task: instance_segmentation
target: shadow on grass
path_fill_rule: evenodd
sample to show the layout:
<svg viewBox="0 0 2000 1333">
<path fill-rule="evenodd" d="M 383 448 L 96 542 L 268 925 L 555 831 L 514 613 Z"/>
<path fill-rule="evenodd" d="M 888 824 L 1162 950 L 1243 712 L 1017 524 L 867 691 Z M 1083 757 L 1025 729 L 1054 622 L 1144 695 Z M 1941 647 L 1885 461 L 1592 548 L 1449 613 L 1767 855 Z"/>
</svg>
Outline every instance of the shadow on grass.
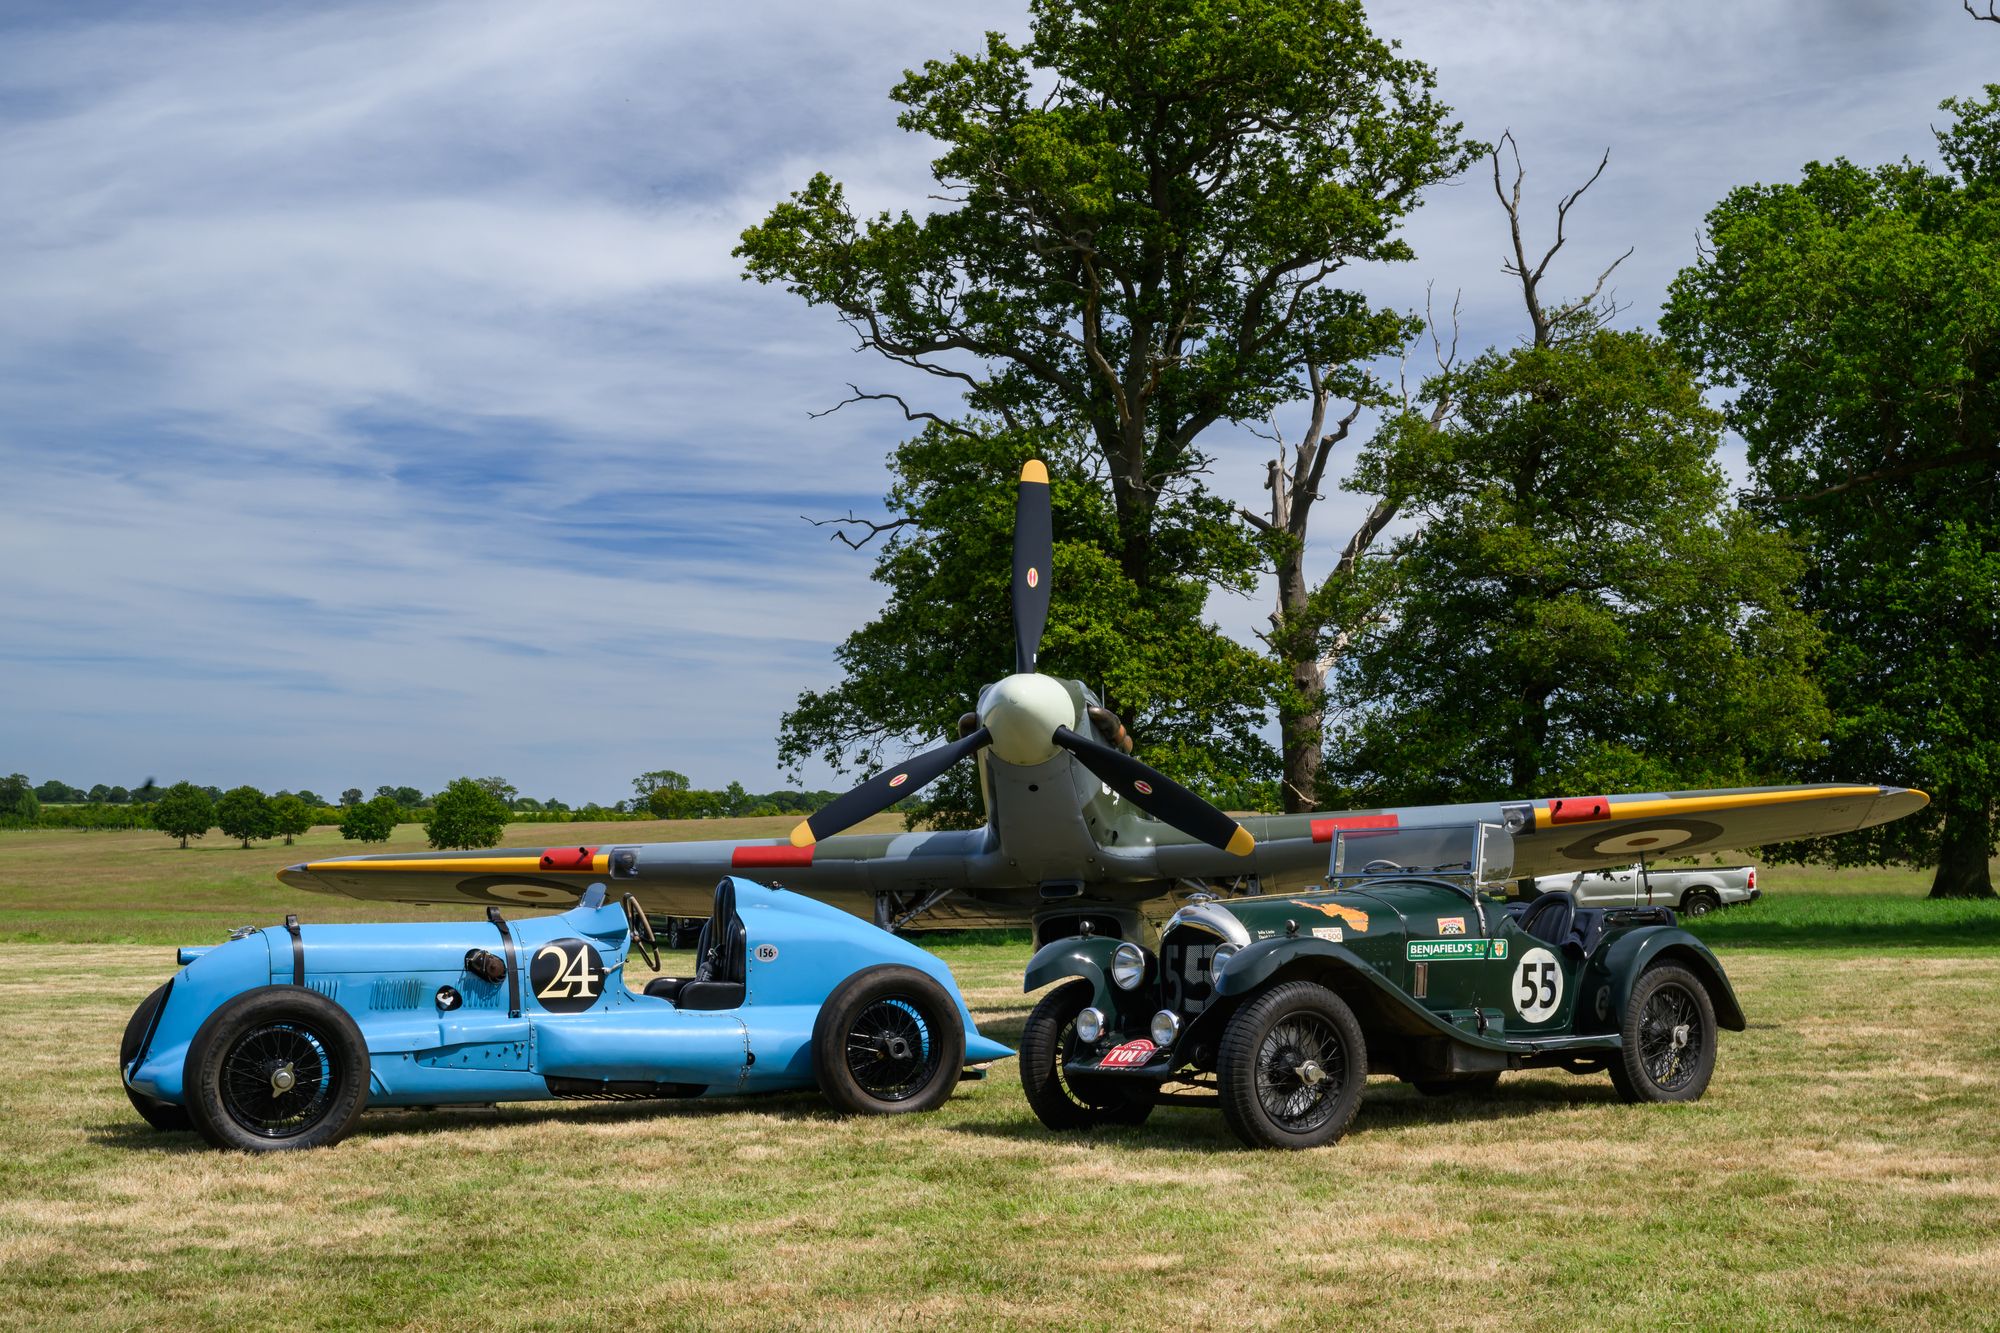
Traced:
<svg viewBox="0 0 2000 1333">
<path fill-rule="evenodd" d="M 1818 922 L 1741 920 L 1702 924 L 1693 931 L 1703 942 L 1717 948 L 1834 949 L 1903 949 L 1960 952 L 1969 950 L 2000 949 L 2000 907 L 1990 916 L 1970 917 L 1944 925 L 1897 922 L 1840 921 Z"/>
<path fill-rule="evenodd" d="M 798 1122 L 835 1120 L 830 1104 L 813 1092 L 788 1092 L 757 1096 L 606 1102 L 563 1100 L 425 1108 L 379 1108 L 364 1111 L 346 1142 L 380 1135 L 449 1133 L 479 1127 L 587 1121 L 594 1124 L 648 1121 L 668 1117 L 699 1120 L 752 1112 Z M 93 1144 L 113 1148 L 144 1149 L 174 1153 L 213 1151 L 195 1131 L 157 1131 L 135 1117 L 132 1121 L 103 1122 L 89 1127 L 86 1135 Z"/>
<path fill-rule="evenodd" d="M 1618 1095 L 1606 1076 L 1581 1076 L 1565 1084 L 1546 1080 L 1506 1081 L 1487 1092 L 1428 1097 L 1405 1084 L 1370 1084 L 1347 1135 L 1436 1124 L 1504 1124 L 1552 1110 L 1573 1110 L 1619 1103 Z M 1081 1131 L 1051 1131 L 1033 1119 L 986 1122 L 954 1122 L 948 1128 L 955 1133 L 1028 1142 L 1083 1141 L 1138 1152 L 1241 1147 L 1224 1123 L 1218 1102 L 1214 1107 L 1172 1106 L 1159 1108 L 1142 1126 L 1130 1127 L 1107 1126 Z"/>
</svg>

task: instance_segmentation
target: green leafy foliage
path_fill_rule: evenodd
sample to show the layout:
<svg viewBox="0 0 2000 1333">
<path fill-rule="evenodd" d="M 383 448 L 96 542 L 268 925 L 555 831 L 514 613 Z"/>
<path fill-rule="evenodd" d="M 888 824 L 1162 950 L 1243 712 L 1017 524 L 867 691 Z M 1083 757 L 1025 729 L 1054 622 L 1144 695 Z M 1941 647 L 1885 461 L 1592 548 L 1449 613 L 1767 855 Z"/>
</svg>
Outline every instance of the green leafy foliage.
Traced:
<svg viewBox="0 0 2000 1333">
<path fill-rule="evenodd" d="M 1424 389 L 1456 404 L 1437 429 L 1407 431 L 1365 453 L 1353 484 L 1378 493 L 1396 489 L 1424 525 L 1370 572 L 1387 626 L 1360 640 L 1339 667 L 1347 699 L 1327 758 L 1336 798 L 1365 805 L 1746 783 L 1802 760 L 1825 725 L 1823 706 L 1806 670 L 1818 636 L 1787 599 L 1800 562 L 1784 540 L 1724 503 L 1722 476 L 1713 461 L 1721 426 L 1690 374 L 1658 338 L 1585 326 L 1546 346 L 1490 352 Z"/>
<path fill-rule="evenodd" d="M 0 826 L 19 827 L 32 827 L 37 823 L 40 813 L 40 800 L 26 775 L 16 773 L 0 780 Z"/>
<path fill-rule="evenodd" d="M 342 807 L 338 827 L 344 839 L 365 842 L 386 842 L 397 825 L 402 808 L 393 795 L 385 795 Z"/>
<path fill-rule="evenodd" d="M 215 804 L 216 825 L 226 836 L 239 839 L 243 848 L 248 849 L 252 841 L 270 838 L 276 832 L 276 818 L 270 798 L 253 786 L 243 785 L 226 792 Z"/>
<path fill-rule="evenodd" d="M 308 832 L 313 825 L 316 811 L 297 795 L 287 794 L 272 799 L 273 831 L 284 837 L 286 845 L 292 845 L 295 836 Z"/>
<path fill-rule="evenodd" d="M 507 800 L 486 785 L 498 779 L 459 778 L 433 799 L 431 812 L 423 822 L 430 845 L 437 849 L 494 847 L 501 840 L 509 814 Z"/>
<path fill-rule="evenodd" d="M 167 788 L 151 806 L 150 815 L 154 827 L 171 837 L 179 838 L 182 849 L 188 848 L 190 839 L 202 838 L 216 823 L 216 806 L 205 790 L 188 781 L 180 781 Z"/>
<path fill-rule="evenodd" d="M 2000 835 L 2000 506 L 2000 85 L 1989 85 L 1983 99 L 1945 102 L 1958 121 L 1937 134 L 1944 171 L 1906 161 L 1871 169 L 1843 161 L 1808 164 L 1798 183 L 1738 188 L 1710 212 L 1704 258 L 1677 277 L 1663 326 L 1692 360 L 1733 391 L 1728 420 L 1745 438 L 1760 509 L 1797 533 L 1810 559 L 1802 595 L 1830 636 L 1821 675 L 1835 716 L 1829 746 L 1796 769 L 1801 777 L 1906 782 L 1933 794 L 1927 813 L 1787 852 L 1849 865 L 1903 858 L 1937 866 L 1934 894 L 1990 896 L 1989 861 Z"/>
</svg>

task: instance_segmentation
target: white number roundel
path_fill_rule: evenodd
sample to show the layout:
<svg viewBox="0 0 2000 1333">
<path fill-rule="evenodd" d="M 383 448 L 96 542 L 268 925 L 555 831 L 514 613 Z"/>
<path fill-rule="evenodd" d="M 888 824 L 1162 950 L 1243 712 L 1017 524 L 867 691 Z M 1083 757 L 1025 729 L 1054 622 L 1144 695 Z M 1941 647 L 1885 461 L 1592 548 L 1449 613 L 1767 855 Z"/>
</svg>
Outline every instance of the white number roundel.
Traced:
<svg viewBox="0 0 2000 1333">
<path fill-rule="evenodd" d="M 1511 997 L 1514 1007 L 1523 1019 L 1531 1023 L 1541 1022 L 1552 1016 L 1560 1006 L 1564 987 L 1562 970 L 1554 954 L 1547 949 L 1534 948 L 1522 955 L 1514 971 Z"/>
</svg>

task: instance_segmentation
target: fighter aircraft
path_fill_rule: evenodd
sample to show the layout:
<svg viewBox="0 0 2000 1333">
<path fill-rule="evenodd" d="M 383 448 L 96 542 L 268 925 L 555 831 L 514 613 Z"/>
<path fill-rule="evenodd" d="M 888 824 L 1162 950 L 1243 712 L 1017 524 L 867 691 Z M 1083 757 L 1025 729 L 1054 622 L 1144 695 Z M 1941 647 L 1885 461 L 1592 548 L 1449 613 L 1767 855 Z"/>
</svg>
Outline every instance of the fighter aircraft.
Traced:
<svg viewBox="0 0 2000 1333">
<path fill-rule="evenodd" d="M 701 916 L 720 875 L 741 873 L 800 892 L 892 928 L 1032 924 L 1038 942 L 1080 932 L 1144 939 L 1192 891 L 1226 894 L 1293 891 L 1324 879 L 1336 831 L 1492 822 L 1513 833 L 1517 877 L 1846 832 L 1904 817 L 1929 803 L 1922 791 L 1878 785 L 1818 785 L 1580 797 L 1235 818 L 1135 758 L 1126 729 L 1086 684 L 1040 673 L 1036 661 L 1051 599 L 1052 519 L 1047 469 L 1031 459 L 1020 476 L 1015 516 L 1012 593 L 1015 671 L 983 688 L 957 739 L 884 769 L 804 820 L 786 840 L 706 841 L 355 856 L 297 864 L 278 874 L 286 884 L 387 901 L 505 903 L 568 908 L 593 881 L 608 879 L 659 916 Z M 918 790 L 967 758 L 976 763 L 989 822 L 973 830 L 835 836 Z"/>
</svg>

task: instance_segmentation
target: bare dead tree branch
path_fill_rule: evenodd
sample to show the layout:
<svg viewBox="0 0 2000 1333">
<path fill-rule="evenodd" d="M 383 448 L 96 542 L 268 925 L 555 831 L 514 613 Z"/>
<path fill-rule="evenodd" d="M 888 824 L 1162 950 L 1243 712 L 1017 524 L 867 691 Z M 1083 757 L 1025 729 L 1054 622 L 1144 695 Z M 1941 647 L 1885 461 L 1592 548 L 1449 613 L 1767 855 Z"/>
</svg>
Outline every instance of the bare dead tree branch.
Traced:
<svg viewBox="0 0 2000 1333">
<path fill-rule="evenodd" d="M 1558 200 L 1555 240 L 1531 266 L 1521 224 L 1521 189 L 1525 174 L 1516 141 L 1508 129 L 1491 152 L 1494 190 L 1509 220 L 1514 259 L 1503 262 L 1503 271 L 1519 279 L 1533 334 L 1533 346 L 1546 347 L 1556 340 L 1566 325 L 1596 306 L 1608 278 L 1634 251 L 1630 248 L 1602 271 L 1589 294 L 1548 310 L 1538 288 L 1552 260 L 1566 242 L 1566 223 L 1569 212 L 1608 167 L 1609 148 L 1587 181 Z M 1514 172 L 1511 188 L 1502 184 L 1500 147 L 1505 144 L 1513 158 Z M 1592 326 L 1600 326 L 1615 317 L 1619 309 L 1613 301 L 1591 319 Z"/>
<path fill-rule="evenodd" d="M 1913 460 L 1855 475 L 1840 482 L 1817 490 L 1776 497 L 1754 497 L 1766 503 L 1806 503 L 1849 491 L 1877 481 L 1899 478 L 1961 465 L 2000 465 L 2000 448 L 1970 448 L 1932 458 Z"/>
<path fill-rule="evenodd" d="M 858 517 L 851 511 L 844 517 L 821 520 L 813 520 L 801 514 L 801 519 L 814 526 L 835 526 L 836 530 L 830 535 L 830 539 L 846 544 L 852 549 L 859 550 L 881 534 L 897 530 L 915 523 L 916 519 L 912 515 L 885 522 L 878 522 Z M 858 539 L 839 528 L 849 525 L 867 529 Z"/>
<path fill-rule="evenodd" d="M 2000 0 L 1987 0 L 1986 13 L 1982 14 L 1975 10 L 1971 0 L 1961 0 L 1965 11 L 1977 21 L 2000 23 Z"/>
<path fill-rule="evenodd" d="M 829 416 L 852 403 L 868 401 L 887 401 L 895 403 L 902 411 L 906 419 L 912 422 L 931 422 L 960 438 L 975 440 L 980 438 L 975 432 L 960 423 L 949 420 L 933 412 L 913 410 L 901 395 L 885 392 L 865 392 L 850 382 L 851 396 L 822 411 L 808 413 L 809 420 Z"/>
</svg>

